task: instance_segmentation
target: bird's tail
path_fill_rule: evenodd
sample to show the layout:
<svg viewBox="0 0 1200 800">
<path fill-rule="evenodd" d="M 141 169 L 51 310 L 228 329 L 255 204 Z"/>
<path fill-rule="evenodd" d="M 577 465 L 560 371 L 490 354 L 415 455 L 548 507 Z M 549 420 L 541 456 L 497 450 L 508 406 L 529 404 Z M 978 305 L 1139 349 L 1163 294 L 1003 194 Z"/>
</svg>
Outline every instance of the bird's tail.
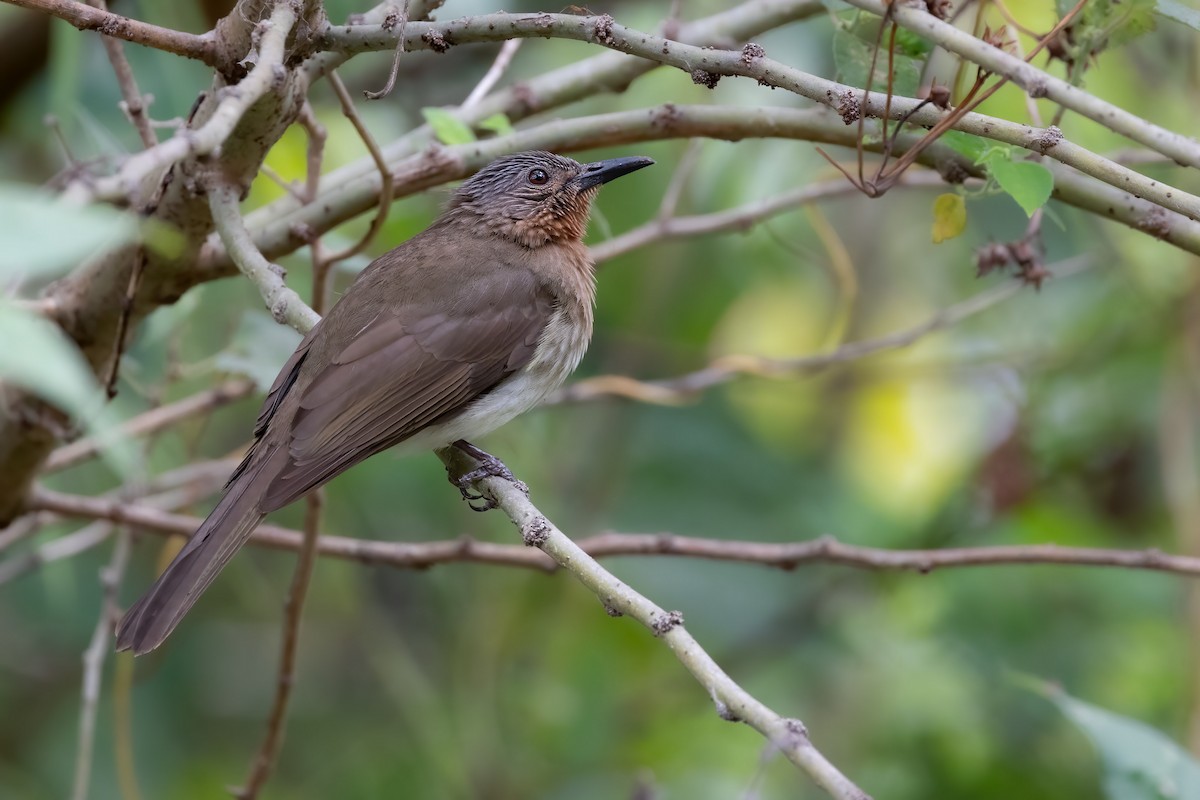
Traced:
<svg viewBox="0 0 1200 800">
<path fill-rule="evenodd" d="M 238 471 L 219 503 L 149 590 L 126 612 L 117 629 L 117 650 L 132 650 L 137 656 L 158 648 L 228 562 L 247 540 L 264 515 L 257 505 L 262 491 L 256 487 L 262 479 L 271 480 L 269 465 L 274 459 L 268 458 L 252 461 Z"/>
</svg>

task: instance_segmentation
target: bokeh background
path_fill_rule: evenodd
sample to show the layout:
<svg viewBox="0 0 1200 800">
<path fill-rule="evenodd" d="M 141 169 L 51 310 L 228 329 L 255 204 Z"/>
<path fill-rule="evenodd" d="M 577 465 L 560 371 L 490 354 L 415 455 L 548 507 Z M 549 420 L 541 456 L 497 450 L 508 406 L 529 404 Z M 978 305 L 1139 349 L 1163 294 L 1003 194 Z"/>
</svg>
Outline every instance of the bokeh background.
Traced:
<svg viewBox="0 0 1200 800">
<path fill-rule="evenodd" d="M 526 480 L 540 508 L 572 537 L 610 530 L 785 542 L 829 534 L 847 542 L 895 549 L 1045 543 L 1200 553 L 1199 438 L 1200 286 L 1197 259 L 1145 235 L 1051 202 L 1043 228 L 1048 263 L 1076 269 L 899 351 L 789 379 L 744 378 L 669 408 L 609 399 L 534 411 L 481 443 Z M 1049 682 L 1092 704 L 1149 724 L 1191 749 L 1200 746 L 1200 603 L 1187 579 L 1167 574 L 1078 567 L 1018 566 L 939 570 L 925 576 L 810 564 L 791 571 L 693 560 L 641 557 L 606 561 L 621 578 L 673 610 L 736 680 L 780 713 L 801 717 L 824 753 L 876 797 L 1005 799 L 1100 796 L 1103 767 L 1086 737 L 1019 675 Z M 613 618 L 571 577 L 490 566 L 450 565 L 412 572 L 323 559 L 314 573 L 285 748 L 267 798 L 706 798 L 818 796 L 818 791 L 748 728 L 726 724 L 672 655 L 634 621 Z M 934 189 L 898 189 L 876 201 L 850 195 L 786 213 L 749 232 L 654 244 L 602 265 L 595 342 L 578 375 L 675 376 L 727 354 L 803 355 L 891 333 L 1012 278 L 975 275 L 974 248 L 1020 237 L 1029 220 L 1007 195 L 971 195 L 965 234 L 935 247 L 929 239 Z M 249 548 L 237 558 L 164 648 L 145 659 L 109 661 L 101 698 L 92 799 L 129 797 L 115 770 L 117 749 L 132 747 L 142 798 L 213 798 L 243 777 L 273 692 L 282 605 L 294 558 Z M 74 764 L 82 653 L 95 625 L 108 544 L 0 586 L 0 797 L 34 800 L 67 796 Z M 44 116 L 53 113 L 79 160 L 138 148 L 98 38 L 0 6 L 0 178 L 43 184 L 65 166 Z M 116 406 L 121 417 L 216 385 L 233 372 L 272 376 L 299 337 L 272 325 L 250 283 L 232 278 L 204 285 L 152 316 L 130 344 Z M 459 536 L 517 541 L 507 518 L 469 512 L 432 455 L 402 459 L 384 453 L 329 485 L 323 531 L 356 537 L 421 541 Z M 1200 74 L 1195 31 L 1161 20 L 1157 31 L 1095 60 L 1087 89 L 1171 129 L 1194 134 Z M 679 212 L 701 214 L 752 202 L 836 173 L 803 141 L 702 142 Z M 358 109 L 378 141 L 387 141 L 421 124 L 421 108 L 461 103 L 498 49 L 481 45 L 405 56 L 395 93 Z M 647 154 L 659 165 L 604 189 L 589 238 L 598 242 L 650 220 L 688 144 L 677 140 L 582 154 L 586 158 Z M 799 98 L 729 78 L 709 92 L 678 71 L 658 69 L 619 94 L 595 97 L 564 112 L 572 115 L 674 102 L 798 106 Z M 157 436 L 148 454 L 150 474 L 243 448 L 261 397 L 259 393 Z M 210 78 L 202 66 L 129 45 L 127 52 L 157 119 L 184 115 Z M 772 57 L 833 77 L 832 22 L 823 15 L 758 37 Z M 316 85 L 311 100 L 328 131 L 327 170 L 366 155 L 326 84 Z M 583 43 L 534 40 L 524 44 L 502 86 L 593 54 Z M 446 190 L 396 202 L 372 256 L 418 232 L 435 216 Z M 211 2 L 114 2 L 120 12 L 180 29 L 206 31 Z M 179 544 L 140 536 L 120 597 L 131 603 Z M 101 462 L 48 477 L 47 487 L 87 495 L 112 490 L 116 480 Z M 655 29 L 668 3 L 614 2 L 588 6 L 639 29 Z M 355 93 L 382 85 L 391 54 L 357 57 L 341 72 Z M 303 176 L 305 137 L 293 129 L 267 160 L 285 178 Z M 1127 146 L 1116 135 L 1067 115 L 1066 137 L 1101 153 Z M 1052 9 L 1031 0 L 1008 7 L 1037 30 L 1054 24 Z M 307 297 L 310 263 L 304 251 L 284 259 L 291 285 Z M 1025 120 L 1023 97 L 1005 89 L 983 110 Z M 491 0 L 449 0 L 439 18 L 499 10 Z M 282 197 L 282 188 L 260 176 L 245 209 Z M 1195 190 L 1177 167 L 1150 164 L 1141 169 Z M 689 20 L 722 8 L 717 1 L 682 4 Z M 327 241 L 354 241 L 366 219 L 339 228 Z M 369 258 L 348 261 L 335 280 L 344 287 Z M 79 523 L 47 527 L 29 546 L 57 538 Z M 303 505 L 278 513 L 279 523 L 300 528 Z M 132 713 L 130 739 L 116 735 L 124 702 Z M 329 1 L 333 20 L 360 8 Z M 505 9 L 560 11 L 522 2 Z M 187 510 L 203 516 L 211 497 Z"/>
</svg>

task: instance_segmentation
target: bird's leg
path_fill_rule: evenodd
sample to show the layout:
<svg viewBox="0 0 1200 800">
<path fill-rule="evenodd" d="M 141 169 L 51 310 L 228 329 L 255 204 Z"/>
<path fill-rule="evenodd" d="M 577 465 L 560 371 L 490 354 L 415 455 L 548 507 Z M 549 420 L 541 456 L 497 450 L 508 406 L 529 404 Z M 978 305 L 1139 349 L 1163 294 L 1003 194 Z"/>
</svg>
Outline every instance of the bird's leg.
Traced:
<svg viewBox="0 0 1200 800">
<path fill-rule="evenodd" d="M 528 495 L 528 488 L 524 483 L 517 479 L 502 461 L 465 440 L 457 440 L 451 445 L 478 462 L 477 468 L 458 476 L 450 476 L 450 482 L 458 488 L 464 500 L 467 500 L 473 510 L 482 512 L 496 507 L 495 502 L 483 495 L 471 493 L 470 488 L 474 482 L 486 477 L 499 477 L 511 483 L 523 493 Z M 472 503 L 477 500 L 484 500 L 484 506 L 477 506 Z"/>
</svg>

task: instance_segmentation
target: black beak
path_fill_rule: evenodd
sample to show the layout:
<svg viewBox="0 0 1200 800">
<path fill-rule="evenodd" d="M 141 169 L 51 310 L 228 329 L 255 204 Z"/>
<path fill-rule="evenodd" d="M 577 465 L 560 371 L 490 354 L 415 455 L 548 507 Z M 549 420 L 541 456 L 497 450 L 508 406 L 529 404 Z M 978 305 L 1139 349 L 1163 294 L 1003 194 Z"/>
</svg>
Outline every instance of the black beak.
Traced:
<svg viewBox="0 0 1200 800">
<path fill-rule="evenodd" d="M 581 191 L 600 185 L 655 163 L 652 159 L 644 157 L 624 157 L 595 162 L 584 165 L 582 170 L 574 180 Z"/>
</svg>

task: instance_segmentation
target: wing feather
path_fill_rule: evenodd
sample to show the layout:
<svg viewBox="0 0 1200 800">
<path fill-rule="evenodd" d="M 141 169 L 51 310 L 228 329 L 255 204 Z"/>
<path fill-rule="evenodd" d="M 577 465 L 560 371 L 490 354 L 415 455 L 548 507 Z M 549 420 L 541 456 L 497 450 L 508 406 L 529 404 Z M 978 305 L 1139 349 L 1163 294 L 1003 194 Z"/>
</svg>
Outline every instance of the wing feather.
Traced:
<svg viewBox="0 0 1200 800">
<path fill-rule="evenodd" d="M 284 506 L 363 459 L 403 441 L 436 420 L 459 411 L 527 364 L 555 308 L 554 299 L 529 278 L 518 293 L 510 281 L 504 303 L 481 301 L 476 308 L 460 307 L 450 314 L 443 310 L 419 312 L 409 309 L 407 314 L 380 313 L 348 342 L 303 387 L 286 442 L 289 458 L 265 493 L 260 506 L 264 512 Z"/>
</svg>

